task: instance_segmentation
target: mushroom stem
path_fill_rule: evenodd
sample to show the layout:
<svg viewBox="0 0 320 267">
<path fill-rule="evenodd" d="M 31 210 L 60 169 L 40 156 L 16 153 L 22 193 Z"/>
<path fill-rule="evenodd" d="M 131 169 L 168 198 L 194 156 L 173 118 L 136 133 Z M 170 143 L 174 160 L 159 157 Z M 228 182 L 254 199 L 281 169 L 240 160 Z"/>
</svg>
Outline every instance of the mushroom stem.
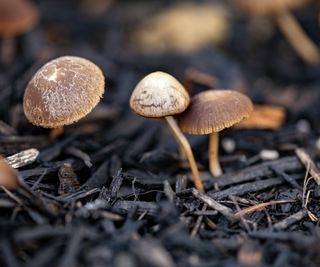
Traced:
<svg viewBox="0 0 320 267">
<path fill-rule="evenodd" d="M 288 12 L 283 12 L 275 17 L 277 24 L 285 36 L 292 47 L 303 60 L 307 63 L 313 65 L 320 63 L 320 54 L 318 48 L 310 38 L 306 34 L 295 18 Z"/>
<path fill-rule="evenodd" d="M 184 153 L 188 160 L 190 166 L 194 181 L 195 186 L 200 192 L 204 192 L 204 188 L 201 179 L 197 165 L 190 145 L 188 141 L 181 131 L 178 125 L 175 120 L 172 116 L 166 116 L 165 118 L 176 140 L 182 149 L 183 149 Z"/>
<path fill-rule="evenodd" d="M 217 132 L 214 132 L 209 135 L 209 167 L 211 174 L 215 177 L 222 175 L 222 170 L 219 163 L 218 158 L 219 137 Z"/>
<path fill-rule="evenodd" d="M 58 138 L 63 134 L 64 130 L 64 126 L 59 126 L 61 127 L 53 128 L 50 133 L 50 138 L 54 140 Z"/>
<path fill-rule="evenodd" d="M 1 63 L 7 65 L 13 62 L 14 56 L 15 58 L 16 49 L 16 45 L 15 40 L 13 37 L 7 36 L 1 39 L 0 58 Z"/>
</svg>

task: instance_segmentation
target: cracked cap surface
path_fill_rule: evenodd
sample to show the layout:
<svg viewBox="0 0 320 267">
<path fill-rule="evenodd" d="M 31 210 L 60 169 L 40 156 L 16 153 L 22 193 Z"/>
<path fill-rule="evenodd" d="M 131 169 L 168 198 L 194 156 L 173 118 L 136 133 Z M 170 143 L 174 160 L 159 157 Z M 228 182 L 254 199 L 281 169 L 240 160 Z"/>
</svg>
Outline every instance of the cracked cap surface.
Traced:
<svg viewBox="0 0 320 267">
<path fill-rule="evenodd" d="M 24 112 L 27 118 L 32 124 L 46 128 L 56 128 L 65 125 L 71 124 L 85 116 L 98 104 L 104 92 L 105 83 L 102 71 L 92 62 L 83 58 L 70 56 L 65 56 L 52 60 L 46 64 L 37 71 L 28 84 L 24 95 L 23 104 Z"/>
<path fill-rule="evenodd" d="M 190 98 L 188 93 L 181 83 L 177 81 L 174 77 L 164 72 L 158 71 L 150 74 L 144 77 L 137 85 L 133 91 L 130 100 L 130 106 L 133 111 L 139 115 L 146 117 L 151 117 L 158 118 L 178 114 L 184 111 L 188 106 L 190 102 Z"/>
<path fill-rule="evenodd" d="M 180 127 L 183 132 L 191 134 L 209 134 L 213 132 L 218 132 L 233 125 L 250 116 L 250 115 L 253 110 L 253 105 L 250 99 L 246 96 L 236 91 L 226 90 L 208 90 L 195 95 L 191 100 L 191 104 L 185 112 L 178 116 L 178 122 Z"/>
</svg>

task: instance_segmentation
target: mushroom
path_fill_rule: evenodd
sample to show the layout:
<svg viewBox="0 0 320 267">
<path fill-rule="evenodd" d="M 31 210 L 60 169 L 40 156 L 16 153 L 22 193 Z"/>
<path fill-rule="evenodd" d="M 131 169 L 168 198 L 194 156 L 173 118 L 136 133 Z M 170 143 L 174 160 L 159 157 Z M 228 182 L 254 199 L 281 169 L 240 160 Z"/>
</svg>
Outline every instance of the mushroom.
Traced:
<svg viewBox="0 0 320 267">
<path fill-rule="evenodd" d="M 2 37 L 1 58 L 2 63 L 10 63 L 15 52 L 15 46 L 14 37 L 23 33 L 31 29 L 35 25 L 38 20 L 39 16 L 39 12 L 37 8 L 33 3 L 26 0 L 0 0 L 0 36 Z"/>
<path fill-rule="evenodd" d="M 235 124 L 248 117 L 253 110 L 253 105 L 250 99 L 243 94 L 236 91 L 226 90 L 209 90 L 200 93 L 194 96 L 191 101 L 191 104 L 187 110 L 178 116 L 178 122 L 181 129 L 185 133 L 198 135 L 203 134 L 210 134 L 209 139 L 209 168 L 213 176 L 220 176 L 222 172 L 218 159 L 218 132 Z"/>
<path fill-rule="evenodd" d="M 103 74 L 99 67 L 87 59 L 71 56 L 65 56 L 54 59 L 46 64 L 38 70 L 29 82 L 25 91 L 23 101 L 23 106 L 24 112 L 27 118 L 32 124 L 46 128 L 63 129 L 64 125 L 72 124 L 88 114 L 99 102 L 104 92 L 105 82 Z"/>
<path fill-rule="evenodd" d="M 311 1 L 309 0 L 244 0 L 235 0 L 236 4 L 245 12 L 251 15 L 262 16 L 273 16 L 276 22 L 280 29 L 286 37 L 292 47 L 297 53 L 306 63 L 311 64 L 318 64 L 320 61 L 320 54 L 318 48 L 314 43 L 307 35 L 299 24 L 295 18 L 290 12 L 290 10 L 299 8 L 309 3 Z"/>
<path fill-rule="evenodd" d="M 130 106 L 133 111 L 141 116 L 149 118 L 164 118 L 168 124 L 173 134 L 188 160 L 192 172 L 195 185 L 199 191 L 203 192 L 204 190 L 198 169 L 189 143 L 181 131 L 175 120 L 172 116 L 182 113 L 188 106 L 190 102 L 190 98 L 188 93 L 182 85 L 172 76 L 165 72 L 157 71 L 145 76 L 137 85 L 133 91 L 130 100 Z"/>
</svg>

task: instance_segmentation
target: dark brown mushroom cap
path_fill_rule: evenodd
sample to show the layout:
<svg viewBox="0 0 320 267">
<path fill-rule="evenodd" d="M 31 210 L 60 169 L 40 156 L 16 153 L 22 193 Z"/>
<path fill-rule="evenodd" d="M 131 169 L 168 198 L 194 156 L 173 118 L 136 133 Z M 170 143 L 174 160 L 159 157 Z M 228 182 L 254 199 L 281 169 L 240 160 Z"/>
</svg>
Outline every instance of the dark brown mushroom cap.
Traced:
<svg viewBox="0 0 320 267">
<path fill-rule="evenodd" d="M 218 132 L 235 124 L 248 117 L 253 109 L 252 101 L 246 96 L 238 92 L 229 90 L 208 90 L 195 95 L 191 100 L 191 104 L 187 110 L 178 117 L 179 126 L 183 132 L 191 134 L 209 134 L 213 132 Z"/>
<path fill-rule="evenodd" d="M 235 2 L 239 8 L 245 12 L 250 14 L 251 15 L 271 15 L 276 14 L 280 12 L 288 11 L 288 10 L 301 8 L 310 2 L 310 0 L 235 0 Z"/>
<path fill-rule="evenodd" d="M 32 3 L 27 0 L 0 0 L 0 35 L 11 36 L 17 35 L 29 30 L 31 28 L 32 28 L 37 21 L 39 16 L 38 8 Z"/>
<path fill-rule="evenodd" d="M 143 78 L 137 85 L 133 91 L 130 100 L 130 106 L 133 111 L 139 115 L 146 117 L 151 117 L 158 118 L 178 114 L 184 111 L 188 106 L 190 102 L 190 98 L 188 93 L 182 85 L 172 76 L 164 72 L 158 71 L 150 74 Z"/>
<path fill-rule="evenodd" d="M 24 95 L 23 104 L 24 112 L 28 120 L 35 125 L 47 128 L 56 128 L 65 125 L 71 124 L 85 116 L 98 104 L 104 92 L 105 83 L 102 71 L 92 62 L 83 58 L 70 56 L 65 56 L 52 60 L 39 69 L 28 84 Z"/>
</svg>

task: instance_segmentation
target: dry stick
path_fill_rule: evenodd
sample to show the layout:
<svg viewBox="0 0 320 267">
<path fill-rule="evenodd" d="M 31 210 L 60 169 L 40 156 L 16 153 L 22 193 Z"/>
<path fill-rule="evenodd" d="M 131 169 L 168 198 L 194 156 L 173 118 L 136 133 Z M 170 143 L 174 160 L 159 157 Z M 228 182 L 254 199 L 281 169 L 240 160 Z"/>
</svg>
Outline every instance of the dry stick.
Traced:
<svg viewBox="0 0 320 267">
<path fill-rule="evenodd" d="M 230 221 L 234 221 L 234 217 L 233 213 L 231 209 L 219 203 L 207 195 L 201 192 L 200 192 L 193 188 L 191 192 L 194 197 L 199 199 L 213 209 L 216 210 L 222 214 Z"/>
<path fill-rule="evenodd" d="M 320 172 L 316 165 L 309 155 L 308 155 L 306 151 L 300 148 L 296 148 L 295 152 L 297 156 L 300 160 L 301 162 L 309 172 L 318 185 L 320 185 Z"/>
<path fill-rule="evenodd" d="M 211 174 L 215 177 L 221 176 L 222 175 L 222 171 L 218 158 L 218 150 L 219 138 L 218 133 L 214 132 L 209 135 L 209 167 Z"/>
<path fill-rule="evenodd" d="M 283 171 L 278 169 L 276 166 L 270 166 L 270 169 L 277 175 L 281 178 L 285 180 L 287 182 L 294 188 L 302 192 L 302 188 L 303 189 L 293 178 L 292 180 L 292 177 Z"/>
<path fill-rule="evenodd" d="M 307 216 L 308 214 L 308 213 L 307 209 L 303 209 L 298 212 L 292 215 L 277 223 L 273 225 L 274 228 L 278 230 L 283 230 L 287 228 L 291 225 L 301 220 Z"/>
<path fill-rule="evenodd" d="M 320 56 L 318 48 L 313 42 L 306 34 L 302 28 L 298 23 L 294 17 L 288 12 L 283 12 L 275 17 L 276 22 L 283 33 L 286 37 L 292 47 L 297 53 L 306 63 L 314 65 L 320 63 Z"/>
<path fill-rule="evenodd" d="M 237 185 L 227 189 L 215 192 L 216 191 L 208 191 L 208 195 L 216 199 L 222 199 L 231 196 L 238 196 L 243 195 L 250 192 L 256 192 L 275 186 L 285 183 L 283 182 L 285 181 L 278 178 L 270 178 L 263 180 L 250 182 L 248 183 Z M 299 175 L 295 175 L 291 177 L 296 180 L 301 178 L 301 176 Z"/>
<path fill-rule="evenodd" d="M 18 168 L 23 167 L 34 162 L 37 158 L 39 154 L 39 151 L 36 149 L 32 148 L 30 149 L 24 150 L 11 156 L 5 158 L 6 162 L 13 168 L 17 169 Z"/>
<path fill-rule="evenodd" d="M 235 184 L 237 184 L 265 177 L 269 177 L 273 173 L 270 167 L 276 166 L 279 170 L 283 171 L 287 171 L 296 172 L 302 170 L 302 166 L 296 156 L 286 157 L 277 160 L 265 162 L 252 166 L 246 168 L 236 173 L 227 173 L 223 175 L 220 179 L 211 179 L 205 182 L 206 188 L 219 187 L 223 187 Z"/>
<path fill-rule="evenodd" d="M 192 228 L 191 237 L 193 240 L 196 236 L 196 234 L 197 234 L 202 222 L 204 215 L 202 214 L 198 216 L 196 223 L 193 229 Z M 204 204 L 202 208 L 201 212 L 205 212 L 207 208 L 207 204 Z"/>
<path fill-rule="evenodd" d="M 186 138 L 181 131 L 177 124 L 175 120 L 172 116 L 166 116 L 165 118 L 176 140 L 183 149 L 185 154 L 187 158 L 192 172 L 195 185 L 195 186 L 200 192 L 204 192 L 204 188 L 202 182 L 196 162 L 194 158 L 192 150 L 190 145 Z"/>
<path fill-rule="evenodd" d="M 263 209 L 268 206 L 276 204 L 280 204 L 292 202 L 296 202 L 292 200 L 274 200 L 272 201 L 271 201 L 263 203 L 259 203 L 255 205 L 248 207 L 239 211 L 233 215 L 237 218 L 240 218 L 245 215 L 249 213 L 257 211 Z"/>
</svg>

